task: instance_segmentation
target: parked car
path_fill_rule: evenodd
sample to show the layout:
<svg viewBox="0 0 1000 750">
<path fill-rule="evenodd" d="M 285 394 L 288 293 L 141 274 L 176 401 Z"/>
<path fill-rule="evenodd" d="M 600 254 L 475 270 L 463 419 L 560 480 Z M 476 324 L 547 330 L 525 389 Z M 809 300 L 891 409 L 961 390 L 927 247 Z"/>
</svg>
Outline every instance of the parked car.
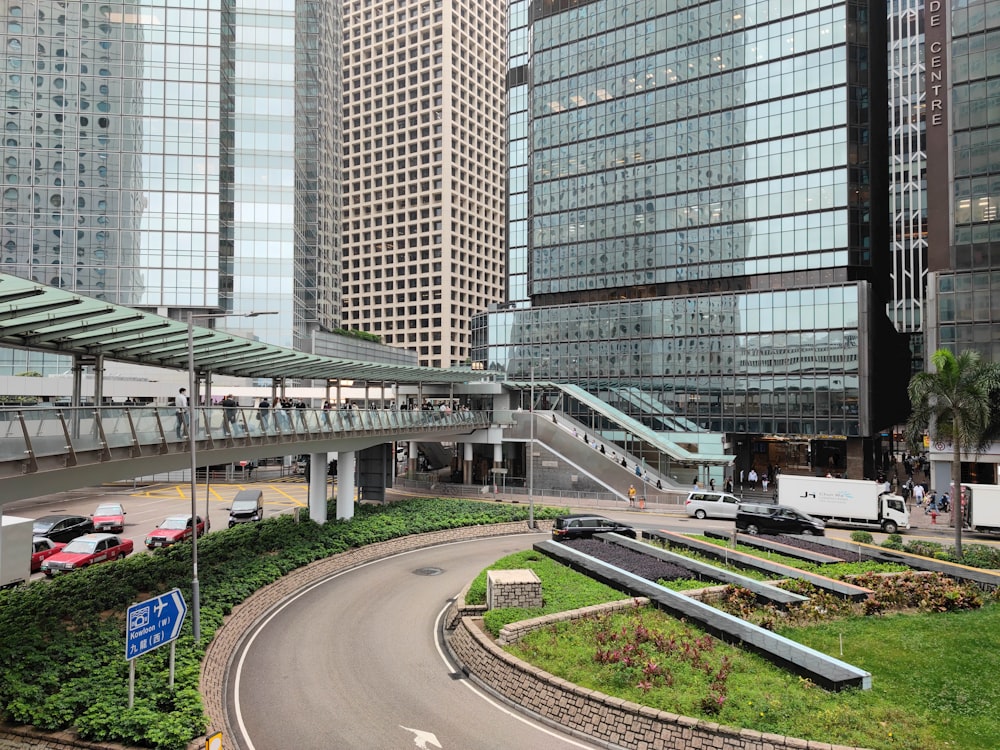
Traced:
<svg viewBox="0 0 1000 750">
<path fill-rule="evenodd" d="M 825 535 L 825 524 L 820 520 L 789 507 L 781 505 L 761 503 L 740 503 L 736 518 L 736 529 L 751 534 L 784 534 Z"/>
<path fill-rule="evenodd" d="M 559 541 L 571 539 L 590 538 L 599 533 L 616 533 L 633 538 L 637 536 L 636 531 L 627 525 L 602 516 L 591 514 L 573 514 L 556 517 L 551 533 L 553 539 Z"/>
<path fill-rule="evenodd" d="M 64 514 L 52 514 L 33 520 L 33 536 L 47 538 L 55 542 L 69 542 L 82 535 L 92 533 L 94 529 L 93 521 L 87 516 Z"/>
<path fill-rule="evenodd" d="M 733 495 L 722 491 L 691 491 L 686 499 L 685 508 L 687 514 L 700 520 L 708 517 L 732 519 L 736 517 L 739 500 Z"/>
<path fill-rule="evenodd" d="M 245 489 L 236 493 L 231 504 L 228 524 L 230 528 L 241 523 L 258 521 L 263 519 L 264 513 L 261 490 L 253 489 Z"/>
<path fill-rule="evenodd" d="M 192 533 L 191 515 L 173 515 L 167 517 L 158 527 L 146 535 L 145 544 L 150 550 L 161 547 L 165 547 L 189 539 Z M 207 530 L 206 524 L 201 517 L 196 516 L 197 533 L 200 538 Z"/>
<path fill-rule="evenodd" d="M 43 537 L 34 537 L 30 568 L 30 572 L 37 572 L 41 570 L 42 562 L 61 550 L 66 546 L 63 542 L 55 542 L 50 539 Z"/>
<path fill-rule="evenodd" d="M 95 510 L 91 517 L 94 524 L 94 531 L 99 532 L 120 533 L 124 532 L 125 522 L 124 518 L 125 512 L 122 505 L 117 503 L 102 503 Z"/>
<path fill-rule="evenodd" d="M 48 576 L 61 572 L 67 572 L 100 563 L 124 558 L 133 551 L 134 546 L 131 539 L 123 539 L 116 535 L 103 533 L 90 533 L 79 537 L 66 544 L 62 549 L 41 562 L 41 570 Z"/>
</svg>

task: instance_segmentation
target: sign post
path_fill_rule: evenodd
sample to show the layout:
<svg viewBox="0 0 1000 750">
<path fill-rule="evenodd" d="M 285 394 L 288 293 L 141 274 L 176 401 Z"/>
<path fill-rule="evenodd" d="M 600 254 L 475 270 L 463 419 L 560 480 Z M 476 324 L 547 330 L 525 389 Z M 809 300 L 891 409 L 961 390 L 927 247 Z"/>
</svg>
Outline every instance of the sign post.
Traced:
<svg viewBox="0 0 1000 750">
<path fill-rule="evenodd" d="M 130 606 L 127 611 L 126 632 L 126 658 L 130 662 L 129 681 L 129 708 L 133 708 L 134 696 L 134 659 L 167 643 L 171 644 L 169 685 L 173 687 L 174 681 L 175 661 L 174 642 L 178 637 L 187 611 L 187 607 L 179 589 L 175 588 L 155 598 Z"/>
</svg>

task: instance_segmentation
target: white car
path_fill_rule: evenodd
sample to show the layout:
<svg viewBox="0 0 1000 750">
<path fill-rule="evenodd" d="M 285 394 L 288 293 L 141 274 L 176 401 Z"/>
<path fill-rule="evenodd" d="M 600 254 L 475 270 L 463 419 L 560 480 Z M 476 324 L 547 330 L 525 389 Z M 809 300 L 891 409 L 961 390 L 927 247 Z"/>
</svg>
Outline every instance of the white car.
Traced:
<svg viewBox="0 0 1000 750">
<path fill-rule="evenodd" d="M 728 493 L 715 491 L 703 491 L 699 490 L 690 492 L 685 504 L 686 515 L 700 519 L 711 518 L 736 519 L 739 500 L 733 495 Z"/>
</svg>

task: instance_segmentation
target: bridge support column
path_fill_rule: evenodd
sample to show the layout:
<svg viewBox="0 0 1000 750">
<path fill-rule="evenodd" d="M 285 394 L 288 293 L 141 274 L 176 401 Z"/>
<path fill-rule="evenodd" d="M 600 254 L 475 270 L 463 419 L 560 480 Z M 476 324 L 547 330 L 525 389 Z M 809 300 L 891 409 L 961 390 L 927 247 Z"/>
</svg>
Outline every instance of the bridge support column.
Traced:
<svg viewBox="0 0 1000 750">
<path fill-rule="evenodd" d="M 336 516 L 338 520 L 348 520 L 354 517 L 355 475 L 356 455 L 355 451 L 339 451 L 338 456 L 338 470 Z"/>
<path fill-rule="evenodd" d="M 327 520 L 327 478 L 329 458 L 327 453 L 310 453 L 308 496 L 308 503 L 310 518 L 318 524 L 324 524 Z"/>
<path fill-rule="evenodd" d="M 416 441 L 409 441 L 408 448 L 408 475 L 412 480 L 416 475 L 418 468 L 417 462 L 418 456 L 418 449 Z"/>
<path fill-rule="evenodd" d="M 473 443 L 463 443 L 463 464 L 462 468 L 463 480 L 463 484 L 468 485 L 472 483 L 472 471 L 473 449 Z"/>
</svg>

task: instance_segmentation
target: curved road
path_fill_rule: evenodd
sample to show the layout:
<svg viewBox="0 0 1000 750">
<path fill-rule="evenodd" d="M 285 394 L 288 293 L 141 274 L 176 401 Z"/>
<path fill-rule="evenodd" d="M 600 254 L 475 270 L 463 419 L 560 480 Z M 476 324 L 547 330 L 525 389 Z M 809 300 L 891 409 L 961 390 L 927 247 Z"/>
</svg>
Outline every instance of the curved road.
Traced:
<svg viewBox="0 0 1000 750">
<path fill-rule="evenodd" d="M 529 548 L 542 535 L 524 534 L 457 543 L 406 553 L 367 564 L 309 586 L 272 613 L 243 643 L 234 660 L 225 698 L 231 725 L 239 736 L 227 739 L 244 750 L 269 750 L 280 747 L 323 750 L 402 750 L 415 747 L 427 750 L 518 750 L 596 748 L 585 740 L 569 737 L 530 719 L 485 694 L 446 661 L 438 641 L 438 620 L 447 604 L 483 569 L 500 557 Z M 731 522 L 645 516 L 636 526 L 691 531 L 704 528 L 731 529 Z M 638 518 L 611 513 L 619 520 L 636 522 Z M 849 538 L 849 531 L 837 530 L 831 536 Z"/>
<path fill-rule="evenodd" d="M 525 534 L 445 545 L 386 558 L 318 582 L 287 601 L 244 641 L 229 679 L 226 699 L 232 727 L 244 736 L 234 738 L 244 750 L 270 750 L 281 747 L 323 750 L 402 750 L 413 747 L 448 750 L 525 750 L 597 747 L 534 722 L 483 693 L 445 661 L 437 638 L 437 621 L 450 598 L 455 597 L 474 576 L 498 558 L 530 547 L 540 534 Z"/>
</svg>

